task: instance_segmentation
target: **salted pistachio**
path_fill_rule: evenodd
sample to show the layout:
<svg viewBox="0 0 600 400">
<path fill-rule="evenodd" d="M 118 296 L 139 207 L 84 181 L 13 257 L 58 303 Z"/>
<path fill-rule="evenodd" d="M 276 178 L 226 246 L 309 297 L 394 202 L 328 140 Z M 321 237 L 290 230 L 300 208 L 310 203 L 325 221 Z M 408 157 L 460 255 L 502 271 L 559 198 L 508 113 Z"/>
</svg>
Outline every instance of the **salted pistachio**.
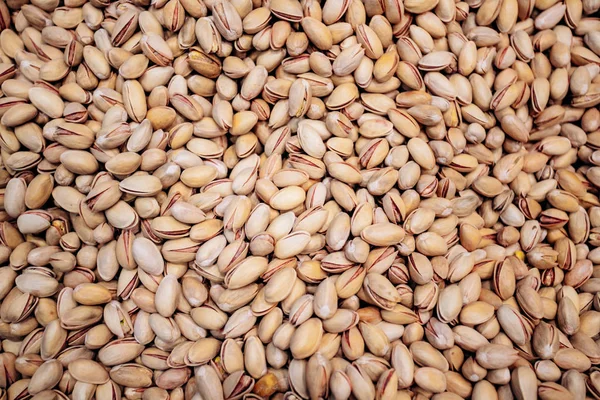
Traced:
<svg viewBox="0 0 600 400">
<path fill-rule="evenodd" d="M 404 238 L 405 234 L 404 230 L 396 225 L 389 223 L 381 223 L 372 225 L 363 230 L 361 234 L 361 238 L 370 244 L 378 246 L 383 246 L 396 244 Z"/>
<path fill-rule="evenodd" d="M 124 364 L 113 367 L 109 373 L 111 380 L 120 385 L 128 386 L 147 387 L 151 386 L 152 380 L 152 375 L 151 370 L 138 364 L 129 363 L 131 364 Z"/>
<path fill-rule="evenodd" d="M 133 240 L 131 249 L 133 258 L 139 267 L 143 269 L 150 274 L 154 275 L 158 275 L 162 273 L 164 269 L 164 264 L 163 259 L 155 244 L 148 239 L 144 238 L 137 238 Z"/>
</svg>

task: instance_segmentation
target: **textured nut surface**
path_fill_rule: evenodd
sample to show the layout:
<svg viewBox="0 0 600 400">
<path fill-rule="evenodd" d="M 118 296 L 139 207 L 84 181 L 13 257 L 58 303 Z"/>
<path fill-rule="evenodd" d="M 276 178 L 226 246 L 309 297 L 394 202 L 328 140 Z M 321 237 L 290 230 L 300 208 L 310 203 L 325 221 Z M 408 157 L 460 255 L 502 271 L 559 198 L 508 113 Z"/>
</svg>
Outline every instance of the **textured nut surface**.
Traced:
<svg viewBox="0 0 600 400">
<path fill-rule="evenodd" d="M 600 398 L 600 200 L 600 29 L 598 0 L 202 0 L 106 1 L 0 0 L 0 399 L 196 400 L 293 399 L 571 399 Z"/>
</svg>

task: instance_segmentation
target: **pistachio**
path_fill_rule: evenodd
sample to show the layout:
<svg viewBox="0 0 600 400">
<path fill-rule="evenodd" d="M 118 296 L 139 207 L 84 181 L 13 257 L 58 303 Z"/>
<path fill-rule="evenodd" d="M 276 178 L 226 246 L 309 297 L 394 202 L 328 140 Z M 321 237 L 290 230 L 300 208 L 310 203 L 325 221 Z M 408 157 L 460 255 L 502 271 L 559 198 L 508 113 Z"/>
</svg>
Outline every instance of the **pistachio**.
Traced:
<svg viewBox="0 0 600 400">
<path fill-rule="evenodd" d="M 358 0 L 268 0 L 157 0 L 152 2 L 0 1 L 0 277 L 0 398 L 188 399 L 280 398 L 285 399 L 499 398 L 540 399 L 599 397 L 600 391 L 598 337 L 600 238 L 600 77 L 600 39 L 596 0 L 537 1 Z"/>
</svg>

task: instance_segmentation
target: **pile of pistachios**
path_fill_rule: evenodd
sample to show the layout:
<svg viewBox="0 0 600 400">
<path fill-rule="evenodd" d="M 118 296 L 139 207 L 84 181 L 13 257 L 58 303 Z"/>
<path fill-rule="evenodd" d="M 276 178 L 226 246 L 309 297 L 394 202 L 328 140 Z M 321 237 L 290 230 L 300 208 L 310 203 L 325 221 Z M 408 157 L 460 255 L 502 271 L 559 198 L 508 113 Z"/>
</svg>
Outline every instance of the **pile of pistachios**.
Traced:
<svg viewBox="0 0 600 400">
<path fill-rule="evenodd" d="M 600 0 L 0 0 L 0 400 L 322 400 L 535 400 L 600 400 L 600 41 Z"/>
</svg>

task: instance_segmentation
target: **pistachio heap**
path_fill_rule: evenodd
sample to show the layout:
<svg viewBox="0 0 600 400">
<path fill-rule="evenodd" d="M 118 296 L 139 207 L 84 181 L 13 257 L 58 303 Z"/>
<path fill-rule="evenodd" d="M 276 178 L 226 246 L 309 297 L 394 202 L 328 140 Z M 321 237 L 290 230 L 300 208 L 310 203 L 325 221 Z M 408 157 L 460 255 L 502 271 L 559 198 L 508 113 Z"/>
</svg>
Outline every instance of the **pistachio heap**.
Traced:
<svg viewBox="0 0 600 400">
<path fill-rule="evenodd" d="M 0 400 L 232 400 L 237 399 L 474 400 L 600 400 L 600 188 L 600 0 L 123 0 L 0 0 Z"/>
</svg>

